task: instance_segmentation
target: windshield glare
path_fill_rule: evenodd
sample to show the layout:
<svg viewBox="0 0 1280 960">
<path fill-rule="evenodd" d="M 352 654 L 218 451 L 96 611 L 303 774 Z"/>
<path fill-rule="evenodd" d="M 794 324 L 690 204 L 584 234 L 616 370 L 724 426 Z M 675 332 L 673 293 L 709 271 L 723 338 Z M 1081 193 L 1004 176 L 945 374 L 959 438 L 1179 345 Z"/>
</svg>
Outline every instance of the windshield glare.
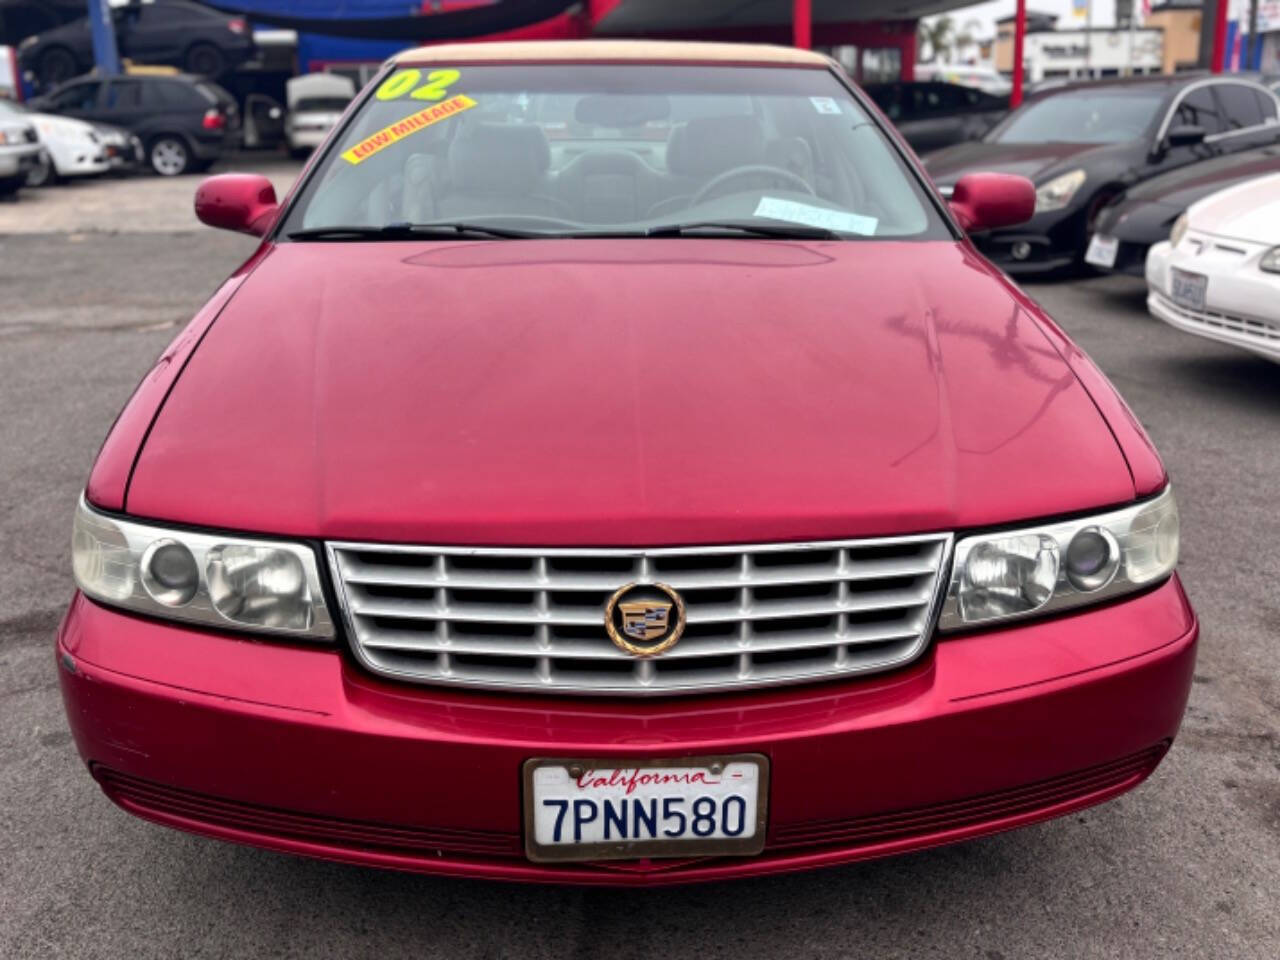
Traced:
<svg viewBox="0 0 1280 960">
<path fill-rule="evenodd" d="M 1118 143 L 1142 138 L 1153 123 L 1163 100 L 1163 93 L 1157 90 L 1081 91 L 1054 94 L 1028 104 L 1014 113 L 988 136 L 988 141 L 1002 143 Z"/>
<path fill-rule="evenodd" d="M 887 138 L 830 72 L 823 69 L 550 64 L 401 68 L 383 76 L 314 170 L 282 229 L 284 233 L 330 227 L 449 223 L 485 224 L 555 236 L 643 233 L 659 225 L 703 222 L 819 228 L 843 237 L 950 238 L 950 233 Z"/>
</svg>

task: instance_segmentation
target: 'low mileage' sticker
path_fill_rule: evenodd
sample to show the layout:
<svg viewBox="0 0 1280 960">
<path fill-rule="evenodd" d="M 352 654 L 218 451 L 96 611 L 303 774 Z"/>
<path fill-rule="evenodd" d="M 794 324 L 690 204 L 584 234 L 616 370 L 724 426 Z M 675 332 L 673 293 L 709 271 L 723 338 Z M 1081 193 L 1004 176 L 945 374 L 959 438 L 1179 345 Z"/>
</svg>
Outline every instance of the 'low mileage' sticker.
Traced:
<svg viewBox="0 0 1280 960">
<path fill-rule="evenodd" d="M 476 101 L 465 95 L 458 95 L 440 103 L 423 109 L 374 133 L 342 153 L 342 157 L 350 164 L 356 165 L 408 136 L 451 116 L 476 106 Z"/>
</svg>

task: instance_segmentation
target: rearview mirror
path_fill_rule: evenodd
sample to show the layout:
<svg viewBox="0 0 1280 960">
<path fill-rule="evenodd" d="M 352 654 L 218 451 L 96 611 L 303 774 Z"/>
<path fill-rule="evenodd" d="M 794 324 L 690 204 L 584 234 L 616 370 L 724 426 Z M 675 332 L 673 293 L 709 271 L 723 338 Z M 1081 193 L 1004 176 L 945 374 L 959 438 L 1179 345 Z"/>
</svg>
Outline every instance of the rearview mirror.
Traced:
<svg viewBox="0 0 1280 960">
<path fill-rule="evenodd" d="M 279 209 L 273 185 L 266 177 L 254 174 L 222 174 L 205 179 L 196 190 L 194 205 L 197 218 L 208 226 L 259 236 L 266 234 Z"/>
<path fill-rule="evenodd" d="M 620 129 L 638 127 L 648 123 L 668 120 L 671 110 L 670 100 L 666 96 L 630 94 L 601 94 L 583 96 L 575 106 L 575 120 L 581 124 Z"/>
<path fill-rule="evenodd" d="M 1166 135 L 1166 142 L 1169 147 L 1192 146 L 1203 142 L 1206 136 L 1206 131 L 1203 127 L 1196 125 L 1178 125 L 1170 128 Z"/>
<path fill-rule="evenodd" d="M 966 232 L 975 232 L 1020 224 L 1030 219 L 1035 210 L 1035 189 L 1030 180 L 1021 176 L 998 173 L 973 173 L 961 177 L 955 185 L 949 202 L 950 208 Z"/>
</svg>

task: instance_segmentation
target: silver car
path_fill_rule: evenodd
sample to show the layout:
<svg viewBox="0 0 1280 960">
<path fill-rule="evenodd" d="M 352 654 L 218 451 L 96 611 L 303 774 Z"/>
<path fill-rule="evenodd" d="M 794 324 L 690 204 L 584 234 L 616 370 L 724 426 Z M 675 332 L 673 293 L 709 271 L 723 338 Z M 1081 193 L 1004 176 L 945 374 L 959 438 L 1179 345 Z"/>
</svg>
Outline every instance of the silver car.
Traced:
<svg viewBox="0 0 1280 960">
<path fill-rule="evenodd" d="M 28 176 L 39 164 L 41 148 L 36 130 L 30 123 L 16 118 L 0 119 L 0 197 L 14 193 L 25 183 Z"/>
</svg>

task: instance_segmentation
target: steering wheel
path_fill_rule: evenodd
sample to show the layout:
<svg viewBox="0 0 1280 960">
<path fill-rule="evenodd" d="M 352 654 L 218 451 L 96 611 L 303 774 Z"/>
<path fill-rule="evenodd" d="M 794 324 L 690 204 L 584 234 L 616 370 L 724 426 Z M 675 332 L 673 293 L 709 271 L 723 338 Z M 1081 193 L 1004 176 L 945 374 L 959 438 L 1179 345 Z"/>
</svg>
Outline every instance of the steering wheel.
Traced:
<svg viewBox="0 0 1280 960">
<path fill-rule="evenodd" d="M 697 205 L 722 188 L 725 184 L 741 178 L 754 177 L 771 177 L 796 187 L 811 196 L 815 195 L 814 189 L 803 177 L 785 168 L 762 164 L 752 164 L 732 168 L 715 176 L 694 195 L 690 202 L 691 206 Z"/>
</svg>

